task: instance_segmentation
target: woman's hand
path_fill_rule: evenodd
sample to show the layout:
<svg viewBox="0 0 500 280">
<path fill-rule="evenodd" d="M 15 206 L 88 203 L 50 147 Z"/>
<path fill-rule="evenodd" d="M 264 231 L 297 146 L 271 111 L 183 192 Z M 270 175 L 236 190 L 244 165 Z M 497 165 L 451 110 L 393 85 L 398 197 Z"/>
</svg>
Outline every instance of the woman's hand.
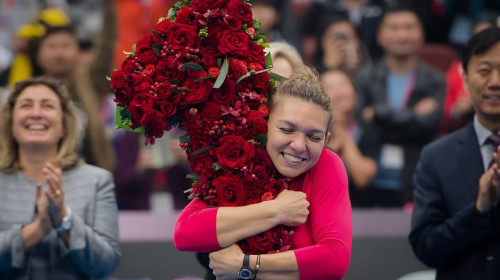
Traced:
<svg viewBox="0 0 500 280">
<path fill-rule="evenodd" d="M 57 167 L 50 163 L 47 163 L 43 170 L 44 175 L 45 173 L 46 180 L 49 186 L 45 191 L 45 195 L 48 199 L 51 217 L 53 222 L 53 227 L 56 228 L 59 226 L 63 218 L 66 214 L 66 210 L 64 198 L 65 192 L 65 188 L 62 179 L 62 172 L 61 168 Z"/>
<path fill-rule="evenodd" d="M 276 211 L 276 213 L 281 224 L 289 226 L 297 226 L 305 222 L 309 213 L 308 208 L 310 204 L 306 199 L 306 194 L 302 192 L 298 191 L 283 190 L 273 201 L 273 206 Z"/>
<path fill-rule="evenodd" d="M 44 195 L 42 195 L 42 190 L 40 186 L 38 186 L 37 189 L 37 218 L 35 221 L 35 223 L 39 229 L 40 229 L 43 234 L 43 236 L 47 235 L 51 230 L 53 227 L 49 211 L 49 203 L 48 198 Z"/>
<path fill-rule="evenodd" d="M 244 255 L 242 251 L 238 245 L 234 244 L 227 247 L 209 254 L 209 260 L 210 258 L 209 266 L 213 271 L 213 273 L 216 277 L 217 280 L 227 280 L 238 279 L 240 270 L 243 263 L 243 259 Z"/>
</svg>

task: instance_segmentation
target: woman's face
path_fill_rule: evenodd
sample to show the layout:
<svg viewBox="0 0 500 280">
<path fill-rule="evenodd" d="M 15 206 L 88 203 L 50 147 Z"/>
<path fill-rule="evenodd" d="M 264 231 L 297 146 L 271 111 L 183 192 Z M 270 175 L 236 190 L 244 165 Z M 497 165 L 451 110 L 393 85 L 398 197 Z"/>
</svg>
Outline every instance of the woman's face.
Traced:
<svg viewBox="0 0 500 280">
<path fill-rule="evenodd" d="M 268 127 L 268 136 L 266 149 L 276 168 L 285 177 L 293 178 L 309 170 L 317 163 L 325 143 L 325 139 L 329 118 L 328 113 L 320 106 L 314 103 L 302 100 L 298 98 L 286 96 L 284 97 L 277 96 L 275 100 L 276 104 L 269 116 Z"/>
<path fill-rule="evenodd" d="M 323 74 L 321 78 L 321 81 L 326 93 L 329 97 L 331 101 L 334 115 L 335 115 L 335 118 L 344 118 L 348 117 L 353 114 L 356 103 L 356 92 L 352 83 L 347 75 L 339 71 L 330 71 Z"/>
<path fill-rule="evenodd" d="M 59 140 L 64 136 L 63 119 L 63 114 L 59 98 L 53 90 L 44 85 L 34 85 L 24 89 L 18 97 L 13 108 L 13 135 L 19 145 L 20 149 L 27 148 L 45 148 L 57 150 Z"/>
</svg>

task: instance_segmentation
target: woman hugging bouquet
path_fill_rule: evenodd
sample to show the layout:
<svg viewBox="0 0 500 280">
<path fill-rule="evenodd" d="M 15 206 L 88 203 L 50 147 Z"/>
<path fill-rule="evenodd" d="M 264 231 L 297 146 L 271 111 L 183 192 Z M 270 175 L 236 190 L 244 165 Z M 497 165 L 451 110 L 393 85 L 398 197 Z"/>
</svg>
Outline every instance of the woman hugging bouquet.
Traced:
<svg viewBox="0 0 500 280">
<path fill-rule="evenodd" d="M 198 197 L 210 206 L 242 206 L 273 199 L 287 186 L 274 167 L 265 149 L 268 111 L 267 102 L 268 95 L 279 78 L 268 71 L 272 66 L 270 55 L 265 53 L 264 48 L 268 47 L 263 34 L 259 33 L 259 21 L 252 18 L 251 7 L 247 0 L 184 0 L 176 3 L 170 10 L 166 18 L 161 18 L 153 31 L 136 42 L 121 68 L 111 73 L 111 86 L 114 91 L 117 105 L 117 127 L 144 133 L 146 137 L 146 143 L 154 144 L 155 140 L 173 127 L 180 127 L 188 133 L 181 140 L 181 147 L 185 150 L 194 174 L 189 175 L 193 181 L 190 198 Z M 290 227 L 281 225 L 237 243 L 246 254 L 259 254 L 289 250 L 293 246 L 293 232 Z"/>
</svg>

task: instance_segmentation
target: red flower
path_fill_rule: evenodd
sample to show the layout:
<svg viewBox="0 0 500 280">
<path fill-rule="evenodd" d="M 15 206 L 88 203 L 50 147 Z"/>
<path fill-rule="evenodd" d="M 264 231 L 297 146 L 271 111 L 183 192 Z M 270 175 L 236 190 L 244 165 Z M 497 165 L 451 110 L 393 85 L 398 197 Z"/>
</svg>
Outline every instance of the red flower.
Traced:
<svg viewBox="0 0 500 280">
<path fill-rule="evenodd" d="M 255 154 L 255 148 L 253 144 L 249 142 L 245 141 L 244 137 L 238 136 L 228 135 L 230 136 L 225 136 L 219 139 L 219 143 L 221 143 L 221 146 L 217 148 L 215 153 L 219 163 L 221 167 L 230 169 L 241 168 L 246 165 L 250 163 L 253 158 Z"/>
<path fill-rule="evenodd" d="M 229 30 L 224 30 L 218 34 L 219 43 L 218 47 L 221 53 L 237 57 L 244 58 L 248 55 L 249 45 L 248 40 L 249 42 L 249 35 L 244 32 L 240 30 L 239 31 Z"/>
<path fill-rule="evenodd" d="M 135 58 L 131 56 L 128 56 L 123 62 L 121 66 L 121 70 L 126 73 L 130 73 L 134 72 L 135 68 L 136 68 L 135 63 Z"/>
<path fill-rule="evenodd" d="M 154 64 L 157 62 L 158 58 L 154 50 L 153 50 L 149 48 L 142 48 L 137 51 L 136 52 L 136 56 L 137 58 L 143 65 Z"/>
<path fill-rule="evenodd" d="M 180 81 L 184 79 L 186 75 L 185 71 L 179 69 L 181 62 L 174 56 L 167 56 L 161 58 L 158 62 L 156 66 L 156 70 L 155 77 L 156 80 L 161 82 L 171 80 L 175 80 Z"/>
<path fill-rule="evenodd" d="M 171 21 L 168 19 L 164 19 L 155 26 L 154 30 L 160 34 L 167 34 L 169 26 L 171 25 Z"/>
<path fill-rule="evenodd" d="M 152 64 L 148 64 L 144 70 L 144 74 L 150 77 L 153 76 L 155 70 L 155 66 Z"/>
<path fill-rule="evenodd" d="M 164 118 L 168 118 L 172 116 L 176 113 L 176 108 L 174 104 L 170 102 L 166 101 L 161 101 L 160 100 L 159 105 L 160 108 Z"/>
<path fill-rule="evenodd" d="M 183 7 L 182 7 L 177 14 L 177 16 L 175 22 L 177 23 L 181 23 L 191 25 L 193 20 L 195 16 L 191 7 L 187 6 Z"/>
<path fill-rule="evenodd" d="M 246 3 L 244 3 L 240 0 L 230 0 L 227 4 L 228 14 L 230 15 L 239 21 L 245 23 L 243 24 L 252 25 L 253 23 L 253 19 L 250 5 Z"/>
<path fill-rule="evenodd" d="M 265 192 L 262 196 L 262 198 L 261 196 L 262 201 L 266 201 L 273 200 L 275 198 L 273 194 L 270 192 Z"/>
<path fill-rule="evenodd" d="M 116 90 L 125 88 L 128 84 L 125 78 L 125 73 L 121 70 L 115 70 L 117 71 L 113 71 L 111 75 L 111 80 L 110 84 L 112 89 Z"/>
<path fill-rule="evenodd" d="M 208 72 L 210 76 L 216 79 L 218 76 L 220 72 L 220 69 L 216 67 L 212 67 L 210 68 L 209 68 Z"/>
<path fill-rule="evenodd" d="M 189 89 L 189 93 L 186 94 L 186 100 L 187 104 L 197 104 L 206 101 L 208 98 L 213 86 L 212 82 L 207 80 L 199 81 L 194 81 L 202 77 L 206 77 L 206 73 L 199 71 L 195 71 L 188 80 L 186 80 L 182 86 Z"/>
<path fill-rule="evenodd" d="M 198 12 L 202 13 L 206 13 L 210 8 L 210 10 L 221 7 L 227 0 L 193 0 L 192 5 L 193 9 L 194 9 Z"/>
<path fill-rule="evenodd" d="M 220 105 L 212 101 L 207 101 L 201 109 L 201 113 L 206 121 L 211 122 L 217 120 L 221 116 L 221 112 Z"/>
<path fill-rule="evenodd" d="M 235 82 L 234 81 L 230 79 L 226 79 L 221 87 L 221 88 L 213 90 L 211 96 L 210 96 L 213 101 L 221 105 L 229 105 L 234 103 L 234 101 L 237 97 L 235 92 L 236 92 Z"/>
<path fill-rule="evenodd" d="M 279 238 L 276 232 L 274 231 L 267 231 L 262 233 L 255 236 L 250 237 L 245 240 L 248 244 L 249 248 L 252 252 L 266 252 L 266 253 L 277 250 L 275 246 L 275 244 L 279 244 Z"/>
<path fill-rule="evenodd" d="M 183 49 L 187 47 L 195 48 L 199 48 L 200 44 L 200 39 L 197 33 L 196 27 L 195 26 L 179 23 L 173 22 L 169 27 L 166 35 L 167 35 L 166 39 L 175 50 L 179 50 Z"/>
<path fill-rule="evenodd" d="M 249 45 L 249 49 L 248 60 L 252 62 L 260 64 L 263 67 L 267 66 L 266 65 L 266 61 L 264 53 L 264 48 L 256 43 L 250 42 Z"/>
<path fill-rule="evenodd" d="M 246 74 L 247 74 L 248 70 L 247 68 L 247 64 L 245 61 L 236 59 L 231 59 L 230 62 L 229 69 L 229 73 L 234 77 L 232 78 L 237 79 Z"/>
<path fill-rule="evenodd" d="M 267 131 L 267 123 L 263 116 L 260 112 L 253 110 L 248 113 L 246 117 L 248 126 L 249 127 L 249 131 L 251 135 L 255 136 L 266 133 Z"/>
<path fill-rule="evenodd" d="M 246 190 L 247 186 L 245 184 L 240 178 L 235 176 L 230 175 L 228 176 L 222 176 L 214 179 L 212 184 L 215 188 L 216 192 L 216 197 L 215 201 L 219 203 L 220 206 L 236 206 L 241 205 L 244 203 L 246 196 Z"/>
</svg>

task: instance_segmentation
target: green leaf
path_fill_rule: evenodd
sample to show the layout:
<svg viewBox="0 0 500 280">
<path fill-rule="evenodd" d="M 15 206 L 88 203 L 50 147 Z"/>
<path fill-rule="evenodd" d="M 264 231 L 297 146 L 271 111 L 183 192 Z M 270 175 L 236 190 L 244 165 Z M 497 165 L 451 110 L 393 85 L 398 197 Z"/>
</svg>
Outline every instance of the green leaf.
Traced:
<svg viewBox="0 0 500 280">
<path fill-rule="evenodd" d="M 260 143 L 260 145 L 263 149 L 266 146 L 267 142 L 267 134 L 261 134 L 257 136 L 253 139 L 253 140 Z"/>
<path fill-rule="evenodd" d="M 190 138 L 188 134 L 181 136 L 179 138 L 180 143 L 190 143 Z"/>
<path fill-rule="evenodd" d="M 215 162 L 212 164 L 212 168 L 216 171 L 219 171 L 217 170 L 221 169 L 220 163 L 219 162 Z"/>
<path fill-rule="evenodd" d="M 136 44 L 133 44 L 132 46 L 132 50 L 135 55 L 136 48 Z"/>
<path fill-rule="evenodd" d="M 193 63 L 185 63 L 179 68 L 181 69 L 196 70 L 203 71 L 205 72 L 203 67 L 201 65 Z"/>
<path fill-rule="evenodd" d="M 264 69 L 256 72 L 255 70 L 251 70 L 246 74 L 242 76 L 236 81 L 236 85 L 244 79 L 250 76 L 254 75 L 268 71 L 268 69 Z"/>
<path fill-rule="evenodd" d="M 193 81 L 196 82 L 202 81 L 206 80 L 210 80 L 212 78 L 208 76 L 206 77 L 201 77 Z"/>
<path fill-rule="evenodd" d="M 286 78 L 280 75 L 273 72 L 269 72 L 270 77 L 275 80 L 279 82 L 285 80 L 286 80 Z"/>
<path fill-rule="evenodd" d="M 198 174 L 187 174 L 186 177 L 188 179 L 194 180 L 198 180 L 201 176 Z"/>
<path fill-rule="evenodd" d="M 192 191 L 192 188 L 191 188 L 184 190 L 183 193 L 188 193 Z"/>
<path fill-rule="evenodd" d="M 228 59 L 226 58 L 223 63 L 219 73 L 219 75 L 213 87 L 214 88 L 218 89 L 223 83 L 228 73 L 228 69 L 229 65 Z"/>
<path fill-rule="evenodd" d="M 111 80 L 110 76 L 106 75 L 106 79 L 107 81 L 111 81 Z"/>
<path fill-rule="evenodd" d="M 266 64 L 267 68 L 273 68 L 272 56 L 270 52 L 269 51 L 266 55 Z"/>
<path fill-rule="evenodd" d="M 154 35 L 158 35 L 158 32 L 156 30 L 152 30 L 151 33 Z"/>
<path fill-rule="evenodd" d="M 208 151 L 212 148 L 213 148 L 213 145 L 212 145 L 205 147 L 193 152 L 192 155 L 196 155 L 207 152 Z"/>
<path fill-rule="evenodd" d="M 161 51 L 163 47 L 163 44 L 157 43 L 155 44 L 153 44 L 152 47 L 158 57 L 162 56 L 161 55 Z"/>
<path fill-rule="evenodd" d="M 145 133 L 145 128 L 144 126 L 138 127 L 140 128 L 132 129 L 130 126 L 131 123 L 130 118 L 130 114 L 126 109 L 126 108 L 121 106 L 117 106 L 116 111 L 116 128 L 119 128 L 138 133 Z"/>
</svg>

